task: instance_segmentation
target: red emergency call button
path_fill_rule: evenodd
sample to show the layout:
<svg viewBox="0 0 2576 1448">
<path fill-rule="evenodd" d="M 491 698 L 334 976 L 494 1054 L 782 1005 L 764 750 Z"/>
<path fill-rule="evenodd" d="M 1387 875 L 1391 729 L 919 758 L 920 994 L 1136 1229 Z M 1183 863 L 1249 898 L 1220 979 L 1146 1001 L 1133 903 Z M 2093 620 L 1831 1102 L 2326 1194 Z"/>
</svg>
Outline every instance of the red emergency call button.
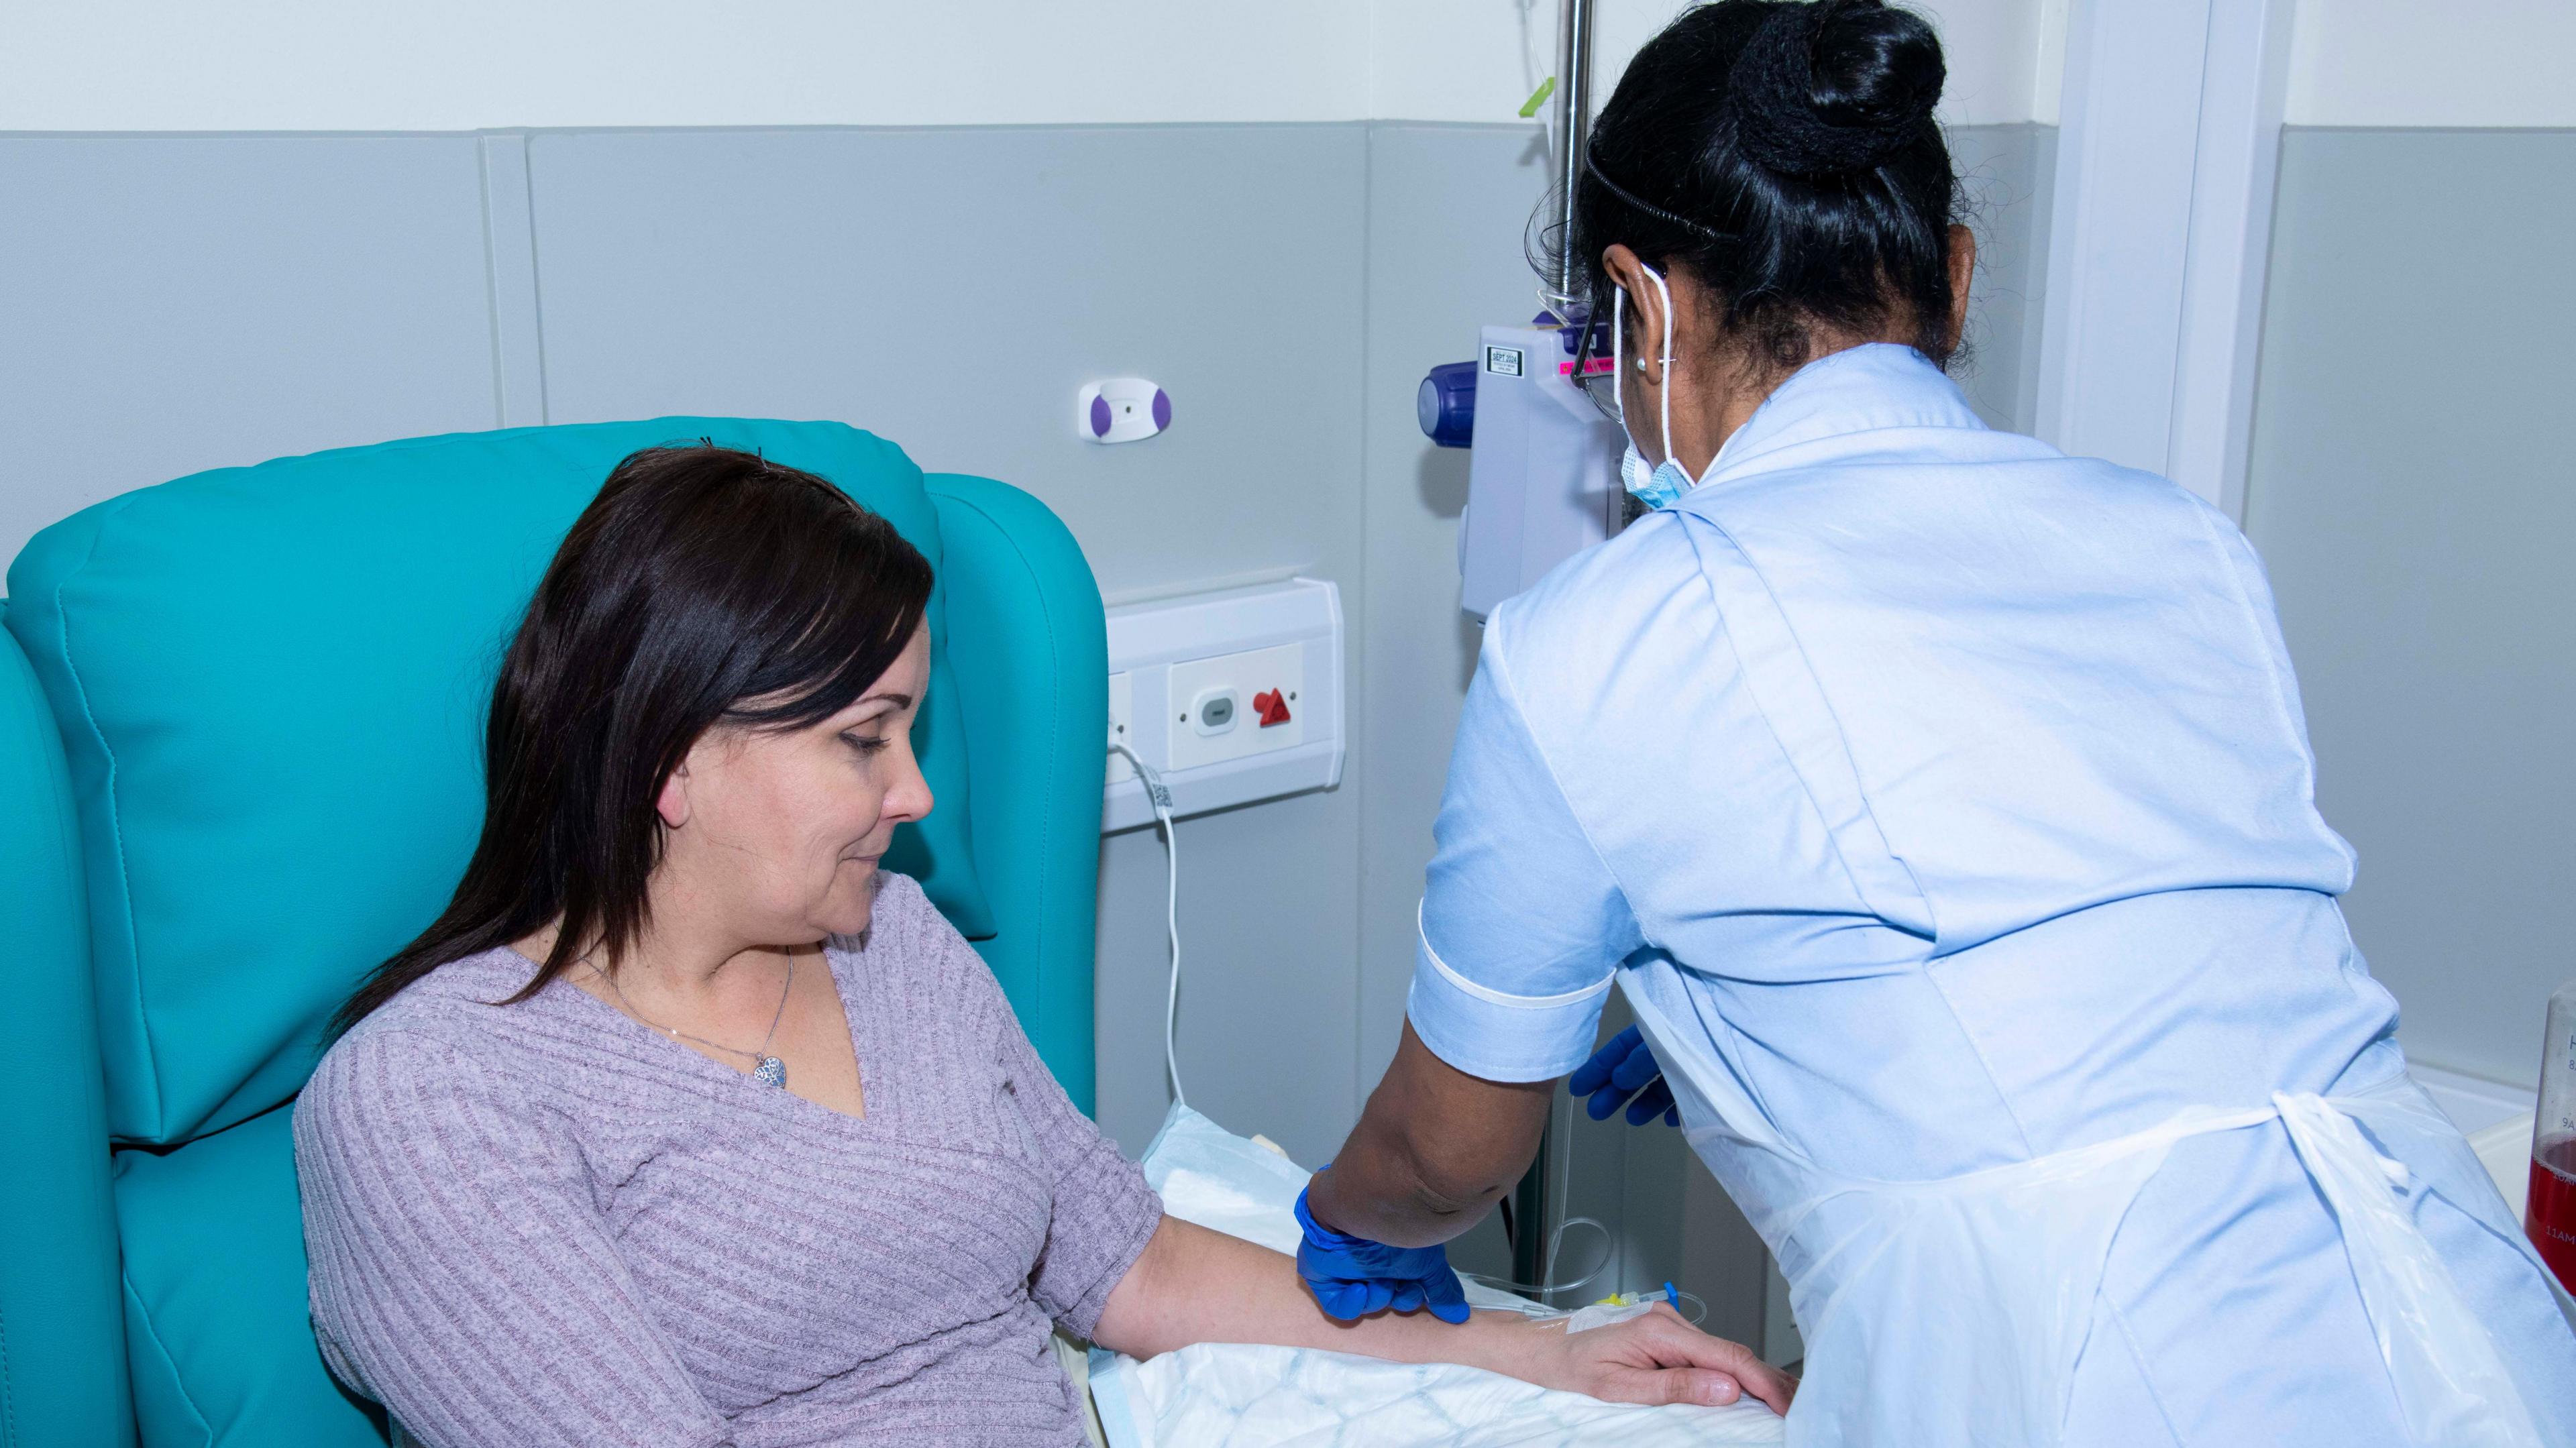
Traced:
<svg viewBox="0 0 2576 1448">
<path fill-rule="evenodd" d="M 1261 727 L 1266 728 L 1290 722 L 1291 716 L 1284 692 L 1278 689 L 1257 693 L 1252 700 Z"/>
</svg>

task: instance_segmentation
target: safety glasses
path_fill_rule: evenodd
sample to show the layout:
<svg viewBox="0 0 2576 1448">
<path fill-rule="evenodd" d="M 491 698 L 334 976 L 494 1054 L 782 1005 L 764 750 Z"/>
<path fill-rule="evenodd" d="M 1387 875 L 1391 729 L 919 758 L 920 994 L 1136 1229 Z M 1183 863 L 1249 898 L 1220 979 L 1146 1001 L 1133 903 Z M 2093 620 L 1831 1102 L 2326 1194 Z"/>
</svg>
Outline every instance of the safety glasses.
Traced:
<svg viewBox="0 0 2576 1448">
<path fill-rule="evenodd" d="M 1618 373 L 1620 346 L 1619 334 L 1623 321 L 1624 289 L 1615 289 L 1614 314 L 1608 328 L 1596 322 L 1586 322 L 1570 371 L 1570 378 L 1606 420 L 1623 422 Z M 1599 346 L 1606 334 L 1611 355 L 1605 358 L 1599 355 Z"/>
</svg>

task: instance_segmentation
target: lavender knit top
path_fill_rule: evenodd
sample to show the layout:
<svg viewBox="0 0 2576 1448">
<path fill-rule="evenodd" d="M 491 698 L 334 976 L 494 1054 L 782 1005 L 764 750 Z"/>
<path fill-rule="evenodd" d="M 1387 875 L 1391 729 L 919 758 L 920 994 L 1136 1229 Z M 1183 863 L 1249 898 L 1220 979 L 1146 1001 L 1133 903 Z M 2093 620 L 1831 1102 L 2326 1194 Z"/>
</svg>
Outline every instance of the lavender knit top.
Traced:
<svg viewBox="0 0 2576 1448">
<path fill-rule="evenodd" d="M 846 1117 L 698 1056 L 560 979 L 526 1002 L 495 1008 L 533 974 L 530 961 L 503 949 L 445 965 L 363 1021 L 329 1052 L 297 1103 L 294 1125 L 314 1323 L 328 1367 L 434 1448 L 878 1444 L 1085 1444 L 1079 1404 L 1050 1347 L 1050 1319 L 1085 1337 L 1162 1216 L 1140 1173 L 1075 1109 L 1031 1047 L 985 964 L 907 878 L 883 875 L 868 936 L 827 948 L 861 1067 L 867 1118 Z"/>
</svg>

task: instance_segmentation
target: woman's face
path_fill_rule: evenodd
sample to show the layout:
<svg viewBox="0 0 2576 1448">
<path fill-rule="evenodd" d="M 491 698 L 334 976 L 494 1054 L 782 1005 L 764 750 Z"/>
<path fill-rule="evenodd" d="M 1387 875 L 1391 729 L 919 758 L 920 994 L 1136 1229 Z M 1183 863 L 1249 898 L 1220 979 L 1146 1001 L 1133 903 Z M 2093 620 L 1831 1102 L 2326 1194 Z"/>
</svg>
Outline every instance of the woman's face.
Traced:
<svg viewBox="0 0 2576 1448">
<path fill-rule="evenodd" d="M 651 883 L 656 927 L 719 938 L 737 947 L 809 944 L 828 934 L 855 934 L 869 923 L 877 867 L 898 825 L 925 817 L 934 802 L 913 753 L 909 731 L 927 688 L 929 651 L 926 629 L 917 630 L 897 660 L 852 705 L 816 724 L 784 733 L 721 725 L 700 738 L 658 798 L 666 849 Z"/>
</svg>

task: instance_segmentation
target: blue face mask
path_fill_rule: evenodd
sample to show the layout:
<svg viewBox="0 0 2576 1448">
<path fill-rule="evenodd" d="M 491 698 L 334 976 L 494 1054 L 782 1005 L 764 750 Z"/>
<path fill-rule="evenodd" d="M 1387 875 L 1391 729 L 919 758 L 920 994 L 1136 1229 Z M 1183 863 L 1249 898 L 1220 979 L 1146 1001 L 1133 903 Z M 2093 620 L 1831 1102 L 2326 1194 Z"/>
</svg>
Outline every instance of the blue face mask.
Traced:
<svg viewBox="0 0 2576 1448">
<path fill-rule="evenodd" d="M 1680 466 L 1669 458 L 1660 465 L 1651 467 L 1632 441 L 1626 447 L 1620 466 L 1621 480 L 1626 491 L 1637 498 L 1650 509 L 1662 509 L 1676 502 L 1695 485 Z"/>
<path fill-rule="evenodd" d="M 1650 467 L 1631 434 L 1619 468 L 1624 489 L 1651 509 L 1668 508 L 1698 484 L 1671 456 L 1669 420 L 1672 355 L 1672 307 L 1664 279 L 1651 268 L 1641 268 L 1655 285 L 1663 301 L 1662 359 L 1665 369 L 1665 384 L 1659 395 L 1659 429 L 1667 460 Z M 1623 376 L 1621 350 L 1624 331 L 1624 287 L 1614 292 L 1614 315 L 1612 329 L 1613 376 Z"/>
</svg>

